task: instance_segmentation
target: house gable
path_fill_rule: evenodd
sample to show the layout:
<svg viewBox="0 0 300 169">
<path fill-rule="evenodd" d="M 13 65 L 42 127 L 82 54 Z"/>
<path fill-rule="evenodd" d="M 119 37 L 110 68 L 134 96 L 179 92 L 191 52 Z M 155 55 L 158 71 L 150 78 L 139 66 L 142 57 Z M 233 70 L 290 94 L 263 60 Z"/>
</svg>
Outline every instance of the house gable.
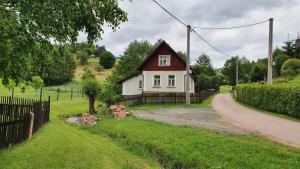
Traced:
<svg viewBox="0 0 300 169">
<path fill-rule="evenodd" d="M 138 69 L 140 71 L 181 71 L 186 70 L 186 66 L 185 62 L 169 45 L 164 41 L 162 41 L 158 46 L 145 60 L 140 66 Z M 170 65 L 168 66 L 160 66 L 159 63 L 159 57 L 162 56 L 170 56 Z"/>
</svg>

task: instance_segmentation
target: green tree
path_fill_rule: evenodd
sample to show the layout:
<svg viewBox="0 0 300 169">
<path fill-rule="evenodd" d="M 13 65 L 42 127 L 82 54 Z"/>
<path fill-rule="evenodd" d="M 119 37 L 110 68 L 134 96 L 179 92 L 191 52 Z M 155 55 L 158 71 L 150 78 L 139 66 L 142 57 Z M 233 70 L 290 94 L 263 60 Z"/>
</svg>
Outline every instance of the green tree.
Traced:
<svg viewBox="0 0 300 169">
<path fill-rule="evenodd" d="M 231 57 L 230 59 L 226 60 L 226 61 L 222 70 L 222 72 L 228 81 L 230 85 L 235 85 L 236 81 L 236 65 L 238 57 Z M 238 60 L 239 74 L 238 72 L 239 78 L 239 82 L 243 82 L 246 83 L 250 81 L 251 80 L 251 76 L 252 64 L 247 58 L 243 57 Z"/>
<path fill-rule="evenodd" d="M 89 112 L 90 114 L 94 114 L 95 113 L 95 109 L 94 105 L 96 98 L 97 97 L 98 97 L 101 91 L 101 87 L 100 85 L 95 78 L 88 78 L 83 81 L 83 90 L 85 94 L 89 99 Z"/>
<path fill-rule="evenodd" d="M 296 51 L 295 41 L 291 40 L 287 40 L 289 41 L 285 41 L 283 46 L 282 47 L 284 54 L 285 54 L 291 57 L 295 57 L 295 51 L 296 53 L 295 49 Z"/>
<path fill-rule="evenodd" d="M 251 81 L 256 82 L 260 81 L 265 80 L 266 74 L 267 76 L 267 71 L 265 65 L 261 64 L 263 63 L 258 63 L 256 64 L 255 64 L 251 72 Z"/>
<path fill-rule="evenodd" d="M 278 54 L 277 56 L 276 54 L 274 58 L 275 64 L 274 68 L 277 76 L 280 76 L 281 74 L 281 68 L 284 62 L 286 62 L 289 58 L 289 56 L 284 54 Z"/>
<path fill-rule="evenodd" d="M 196 59 L 196 64 L 192 66 L 193 71 L 198 75 L 203 74 L 210 76 L 215 76 L 216 74 L 216 73 L 213 67 L 209 56 L 203 53 L 198 57 L 197 61 Z"/>
<path fill-rule="evenodd" d="M 115 78 L 119 80 L 125 77 L 131 75 L 129 74 L 135 73 L 138 67 L 150 53 L 153 49 L 154 48 L 149 41 L 143 40 L 141 41 L 135 40 L 130 43 L 121 57 L 120 60 L 116 66 L 114 71 L 112 75 L 117 77 Z"/>
<path fill-rule="evenodd" d="M 104 55 L 101 55 L 99 63 L 102 67 L 103 65 L 103 68 L 108 69 L 112 68 L 114 65 L 116 61 L 116 59 L 114 55 L 110 52 L 106 52 L 104 53 L 102 54 Z"/>
<path fill-rule="evenodd" d="M 300 60 L 298 59 L 290 59 L 285 62 L 284 63 L 281 68 L 281 74 L 284 76 L 293 76 L 299 73 L 300 73 Z"/>
<path fill-rule="evenodd" d="M 79 60 L 80 65 L 86 65 L 88 63 L 89 53 L 86 51 L 78 51 L 77 54 L 77 56 Z"/>
<path fill-rule="evenodd" d="M 91 70 L 87 68 L 86 70 L 85 68 L 85 71 L 82 77 L 82 80 L 85 81 L 87 79 L 91 79 L 89 78 L 96 79 L 95 76 Z"/>
<path fill-rule="evenodd" d="M 33 76 L 31 79 L 31 85 L 36 91 L 41 88 L 44 84 L 44 82 L 42 78 L 38 76 Z"/>
<path fill-rule="evenodd" d="M 10 77 L 13 78 L 16 82 L 29 79 L 31 71 L 31 60 L 36 56 L 33 51 L 36 43 L 42 43 L 51 45 L 50 40 L 63 44 L 69 42 L 76 42 L 79 32 L 86 32 L 89 43 L 91 43 L 100 38 L 104 31 L 103 26 L 106 25 L 116 31 L 120 24 L 127 21 L 127 14 L 119 6 L 118 0 L 105 0 L 99 1 L 93 0 L 89 1 L 81 0 L 66 0 L 62 1 L 54 0 L 44 0 L 43 2 L 36 0 L 26 1 L 8 0 L 0 1 L 0 66 L 0 76 L 4 82 Z"/>
</svg>

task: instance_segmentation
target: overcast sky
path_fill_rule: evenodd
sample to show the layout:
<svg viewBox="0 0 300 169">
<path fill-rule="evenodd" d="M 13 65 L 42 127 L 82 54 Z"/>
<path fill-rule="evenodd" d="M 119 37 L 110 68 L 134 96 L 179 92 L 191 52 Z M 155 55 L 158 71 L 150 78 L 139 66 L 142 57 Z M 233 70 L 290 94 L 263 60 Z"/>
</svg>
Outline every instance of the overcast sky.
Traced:
<svg viewBox="0 0 300 169">
<path fill-rule="evenodd" d="M 266 20 L 273 16 L 274 20 L 274 47 L 281 46 L 283 41 L 286 41 L 289 33 L 291 39 L 297 38 L 297 32 L 300 32 L 300 0 L 205 0 L 186 0 L 182 1 L 176 0 L 156 0 L 186 23 L 193 26 L 210 27 L 214 27 L 233 26 L 247 24 Z M 96 43 L 104 46 L 117 56 L 121 55 L 129 43 L 135 39 L 142 40 L 148 40 L 153 43 L 158 39 L 164 39 L 177 51 L 182 51 L 186 52 L 186 28 L 171 17 L 151 0 L 134 0 L 131 2 L 128 0 L 120 1 L 121 8 L 128 12 L 128 22 L 121 24 L 120 29 L 115 32 L 106 27 L 103 38 Z M 268 36 L 268 23 L 264 23 L 253 27 L 241 29 L 227 30 L 198 30 L 198 33 L 218 48 L 228 54 L 233 55 L 245 56 L 252 61 L 267 56 Z M 206 53 L 210 56 L 215 67 L 223 67 L 225 60 L 229 58 L 217 52 L 202 41 L 191 32 L 191 60 L 194 61 L 202 52 Z M 85 40 L 84 35 L 80 34 L 79 41 Z"/>
</svg>

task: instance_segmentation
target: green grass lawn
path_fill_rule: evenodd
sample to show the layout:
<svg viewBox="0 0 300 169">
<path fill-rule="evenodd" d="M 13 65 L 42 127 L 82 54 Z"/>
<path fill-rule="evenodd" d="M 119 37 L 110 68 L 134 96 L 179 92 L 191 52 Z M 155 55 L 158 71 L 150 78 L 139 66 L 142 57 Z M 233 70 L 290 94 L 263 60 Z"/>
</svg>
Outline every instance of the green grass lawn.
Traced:
<svg viewBox="0 0 300 169">
<path fill-rule="evenodd" d="M 211 107 L 211 102 L 214 96 L 215 95 L 211 96 L 199 104 L 193 104 L 187 105 L 183 103 L 177 104 L 146 104 L 130 106 L 127 108 L 130 110 L 153 110 L 163 108 L 206 108 Z"/>
<path fill-rule="evenodd" d="M 107 120 L 98 123 L 95 128 L 87 128 L 90 132 L 102 135 L 105 133 L 116 140 L 126 148 L 137 154 L 141 154 L 148 153 L 166 168 L 248 168 L 263 169 L 270 168 L 274 169 L 289 168 L 299 168 L 300 164 L 300 150 L 295 148 L 290 148 L 254 135 L 236 135 L 222 134 L 202 129 L 189 128 L 185 127 L 178 127 L 140 119 L 132 118 L 128 118 L 123 120 Z"/>
<path fill-rule="evenodd" d="M 66 101 L 62 102 L 56 102 L 51 105 L 51 121 L 35 134 L 31 140 L 4 150 L 0 150 L 0 169 L 50 169 L 67 168 L 71 169 L 76 168 L 80 169 L 91 168 L 105 168 L 109 169 L 116 168 L 124 169 L 141 168 L 159 168 L 158 164 L 155 161 L 148 157 L 140 157 L 126 150 L 112 141 L 110 137 L 96 135 L 71 125 L 67 124 L 57 117 L 63 114 L 71 115 L 86 111 L 88 106 L 87 101 Z"/>
<path fill-rule="evenodd" d="M 293 78 L 293 79 L 288 82 L 289 84 L 294 85 L 300 85 L 300 74 L 298 74 L 298 75 Z"/>
</svg>

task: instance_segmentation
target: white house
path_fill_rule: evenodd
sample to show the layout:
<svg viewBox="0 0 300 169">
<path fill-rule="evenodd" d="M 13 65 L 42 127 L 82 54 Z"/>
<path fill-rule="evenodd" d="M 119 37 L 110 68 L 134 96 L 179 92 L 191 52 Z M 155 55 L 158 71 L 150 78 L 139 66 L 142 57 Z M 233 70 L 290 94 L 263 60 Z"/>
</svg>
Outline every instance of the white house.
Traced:
<svg viewBox="0 0 300 169">
<path fill-rule="evenodd" d="M 195 83 L 193 74 L 187 74 L 186 69 L 186 64 L 185 60 L 178 55 L 165 41 L 162 41 L 156 48 L 145 60 L 138 68 L 137 72 L 121 80 L 120 83 L 122 83 L 122 95 L 136 95 L 146 93 L 181 93 L 185 92 L 185 78 L 189 78 L 190 82 L 190 93 L 194 93 Z"/>
</svg>

